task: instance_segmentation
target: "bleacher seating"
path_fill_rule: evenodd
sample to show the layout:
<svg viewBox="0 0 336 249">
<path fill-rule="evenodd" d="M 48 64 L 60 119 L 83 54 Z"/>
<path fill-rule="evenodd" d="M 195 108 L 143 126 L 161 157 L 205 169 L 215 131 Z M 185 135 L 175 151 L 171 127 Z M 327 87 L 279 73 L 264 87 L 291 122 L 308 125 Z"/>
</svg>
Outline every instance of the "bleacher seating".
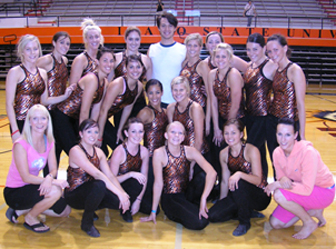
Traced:
<svg viewBox="0 0 336 249">
<path fill-rule="evenodd" d="M 60 25 L 64 26 L 79 25 L 80 21 L 75 17 L 68 17 L 72 15 L 93 16 L 97 15 L 101 17 L 96 18 L 99 25 L 121 25 L 121 19 L 117 17 L 113 17 L 110 15 L 125 15 L 122 25 L 145 25 L 143 26 L 153 25 L 153 18 L 156 8 L 156 1 L 144 0 L 117 0 L 113 1 L 107 0 L 86 0 L 58 0 L 53 2 L 44 14 L 46 16 L 63 16 L 60 20 Z M 288 27 L 288 17 L 296 17 L 291 19 L 290 28 L 321 28 L 321 18 L 327 18 L 328 16 L 321 7 L 316 0 L 259 0 L 254 2 L 257 10 L 258 16 L 256 25 L 259 27 Z M 224 16 L 223 23 L 224 26 L 246 26 L 246 18 L 242 16 L 243 11 L 246 1 L 240 0 L 225 1 L 219 0 L 200 0 L 186 1 L 183 7 L 180 0 L 165 0 L 165 10 L 176 9 L 179 15 L 185 10 L 196 9 L 200 10 L 202 16 L 199 21 L 198 18 L 194 18 L 194 25 L 209 26 L 218 26 L 222 24 L 222 19 L 218 16 Z M 323 23 L 325 28 L 334 28 L 334 23 L 328 20 Z M 186 25 L 186 19 L 183 19 L 183 25 Z"/>
</svg>

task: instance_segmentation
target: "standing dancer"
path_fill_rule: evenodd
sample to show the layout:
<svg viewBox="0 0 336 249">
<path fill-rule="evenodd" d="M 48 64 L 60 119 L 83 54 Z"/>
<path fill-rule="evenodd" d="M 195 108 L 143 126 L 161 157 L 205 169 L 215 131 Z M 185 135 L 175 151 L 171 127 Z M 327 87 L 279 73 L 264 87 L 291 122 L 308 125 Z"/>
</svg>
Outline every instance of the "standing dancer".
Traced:
<svg viewBox="0 0 336 249">
<path fill-rule="evenodd" d="M 263 174 L 268 175 L 268 167 L 266 157 L 266 132 L 267 128 L 266 124 L 270 101 L 272 82 L 275 72 L 277 68 L 277 64 L 268 59 L 265 54 L 266 46 L 264 37 L 258 33 L 254 33 L 249 36 L 246 44 L 247 54 L 251 61 L 248 68 L 243 77 L 244 79 L 244 85 L 246 93 L 246 115 L 247 143 L 251 143 L 258 148 L 261 154 L 261 158 Z"/>
<path fill-rule="evenodd" d="M 70 46 L 70 35 L 66 32 L 60 31 L 53 36 L 52 43 L 53 48 L 52 53 L 46 55 L 39 58 L 37 62 L 37 66 L 47 71 L 48 83 L 47 82 L 49 96 L 59 96 L 65 93 L 69 76 L 67 67 L 68 61 L 67 57 L 65 56 L 69 50 Z M 60 156 L 62 150 L 57 141 L 59 139 L 55 136 L 56 157 L 57 161 L 57 165 L 59 164 Z M 55 105 L 49 105 L 48 109 L 53 120 L 55 119 L 54 113 Z M 44 175 L 48 175 L 48 167 L 44 167 Z"/>
<path fill-rule="evenodd" d="M 13 142 L 20 137 L 28 110 L 35 104 L 41 103 L 45 105 L 55 104 L 67 99 L 71 92 L 70 88 L 62 95 L 55 97 L 48 97 L 47 74 L 45 70 L 37 67 L 37 60 L 42 54 L 40 42 L 36 36 L 30 35 L 28 34 L 21 37 L 17 47 L 17 54 L 21 61 L 21 64 L 10 69 L 7 75 L 6 82 L 6 110 L 10 125 L 11 134 Z"/>
<path fill-rule="evenodd" d="M 100 110 L 98 122 L 99 123 L 100 131 L 99 137 L 97 145 L 102 147 L 105 154 L 108 155 L 107 144 L 113 150 L 115 149 L 120 140 L 122 140 L 122 129 L 131 112 L 134 104 L 142 91 L 143 85 L 139 80 L 142 72 L 143 66 L 141 59 L 135 55 L 131 55 L 127 57 L 126 64 L 127 74 L 112 81 L 107 88 L 105 97 Z M 119 126 L 113 126 L 108 119 L 112 116 L 122 110 L 122 114 Z"/>
<path fill-rule="evenodd" d="M 267 43 L 267 50 L 268 56 L 279 66 L 274 76 L 272 87 L 274 96 L 270 106 L 267 128 L 267 146 L 272 160 L 273 151 L 278 145 L 276 137 L 276 129 L 279 118 L 287 118 L 294 119 L 299 128 L 299 133 L 298 140 L 305 140 L 305 128 L 306 122 L 305 103 L 306 81 L 305 76 L 300 66 L 290 61 L 288 57 L 291 54 L 285 37 L 279 34 L 275 34 L 268 38 Z"/>
<path fill-rule="evenodd" d="M 71 148 L 77 144 L 78 130 L 79 124 L 85 119 L 90 118 L 97 120 L 98 118 L 100 107 L 105 91 L 107 83 L 107 76 L 113 68 L 114 64 L 114 56 L 112 50 L 102 47 L 98 52 L 97 57 L 99 61 L 99 65 L 96 71 L 87 74 L 79 80 L 70 97 L 65 101 L 57 106 L 57 108 L 54 113 L 55 119 L 57 123 L 55 127 L 55 134 L 58 138 L 62 149 L 68 154 Z"/>
<path fill-rule="evenodd" d="M 71 67 L 71 71 L 70 76 L 69 83 L 75 87 L 80 78 L 87 74 L 87 73 L 92 72 L 98 67 L 97 55 L 99 47 L 104 44 L 104 39 L 101 33 L 101 30 L 99 26 L 97 26 L 93 20 L 89 18 L 85 18 L 81 24 L 83 32 L 83 38 L 85 46 L 85 51 L 75 57 Z"/>
</svg>

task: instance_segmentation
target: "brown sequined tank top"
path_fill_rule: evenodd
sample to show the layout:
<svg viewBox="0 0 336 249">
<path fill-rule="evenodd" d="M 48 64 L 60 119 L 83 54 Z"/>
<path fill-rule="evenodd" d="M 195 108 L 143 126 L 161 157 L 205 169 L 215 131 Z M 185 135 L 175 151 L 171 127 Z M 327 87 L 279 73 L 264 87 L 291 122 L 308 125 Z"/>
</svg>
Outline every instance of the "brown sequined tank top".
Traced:
<svg viewBox="0 0 336 249">
<path fill-rule="evenodd" d="M 48 78 L 48 92 L 50 97 L 54 97 L 59 96 L 64 94 L 66 89 L 68 77 L 68 71 L 67 67 L 63 61 L 62 57 L 60 62 L 58 62 L 56 58 L 55 58 L 53 54 L 50 54 L 53 60 L 53 68 L 49 71 L 47 72 Z M 47 110 L 51 110 L 55 108 L 55 105 L 49 105 Z"/>
<path fill-rule="evenodd" d="M 149 152 L 149 156 L 152 157 L 153 155 L 154 150 L 164 145 L 165 140 L 164 135 L 166 128 L 168 124 L 168 119 L 166 114 L 163 109 L 161 112 L 160 112 L 151 106 L 149 105 L 146 107 L 154 111 L 154 117 L 153 121 L 144 125 L 145 134 L 144 137 L 144 144 L 146 148 L 148 148 Z"/>
<path fill-rule="evenodd" d="M 125 143 L 122 144 L 126 154 L 126 158 L 125 162 L 120 165 L 119 168 L 118 176 L 121 175 L 123 175 L 131 171 L 140 172 L 142 164 L 141 154 L 140 145 L 138 146 L 138 150 L 137 154 L 133 156 L 133 155 L 130 154 Z"/>
<path fill-rule="evenodd" d="M 190 98 L 194 101 L 201 105 L 204 108 L 206 105 L 207 97 L 204 82 L 202 76 L 197 73 L 196 69 L 198 65 L 202 60 L 200 59 L 195 63 L 189 67 L 187 62 L 186 64 L 182 69 L 180 75 L 188 78 L 190 86 Z"/>
<path fill-rule="evenodd" d="M 227 164 L 231 174 L 232 176 L 235 172 L 239 171 L 243 172 L 247 174 L 252 174 L 252 172 L 251 163 L 244 159 L 244 152 L 247 144 L 243 143 L 239 154 L 237 157 L 233 157 L 231 153 L 231 151 L 229 148 L 228 158 L 228 162 Z M 267 186 L 267 183 L 266 176 L 263 174 L 261 183 L 257 186 L 260 188 L 263 188 Z"/>
<path fill-rule="evenodd" d="M 57 108 L 65 114 L 75 119 L 79 119 L 81 105 L 82 101 L 82 97 L 84 90 L 80 87 L 78 83 L 77 82 L 76 89 L 70 94 L 69 98 L 57 105 Z M 91 106 L 95 104 L 100 102 L 103 96 L 105 85 L 105 81 L 104 79 L 102 85 L 99 81 L 98 74 L 99 73 L 95 72 L 94 73 L 97 78 L 98 82 L 98 86 L 93 98 Z"/>
<path fill-rule="evenodd" d="M 229 112 L 231 108 L 232 100 L 231 98 L 236 96 L 231 96 L 231 92 L 229 87 L 227 85 L 227 79 L 228 75 L 232 68 L 229 68 L 223 80 L 221 81 L 220 82 L 219 75 L 219 70 L 216 71 L 216 74 L 213 88 L 215 96 L 217 97 L 218 105 L 218 109 L 219 113 L 224 120 L 228 119 Z M 240 105 L 237 115 L 236 119 L 244 117 L 244 107 L 243 98 L 241 98 Z"/>
<path fill-rule="evenodd" d="M 179 104 L 177 103 L 176 103 L 173 115 L 173 121 L 177 121 L 181 122 L 184 127 L 185 127 L 186 133 L 185 139 L 183 143 L 185 145 L 192 146 L 190 147 L 195 147 L 195 131 L 194 122 L 191 118 L 189 114 L 190 110 L 190 106 L 192 105 L 193 101 L 189 99 L 189 102 L 185 110 L 186 111 L 180 112 L 178 109 Z M 203 141 L 202 145 L 201 150 L 200 152 L 203 154 L 207 152 L 208 152 L 208 145 L 204 135 L 205 133 L 203 130 Z"/>
<path fill-rule="evenodd" d="M 125 107 L 128 105 L 132 104 L 138 93 L 138 83 L 136 83 L 136 86 L 132 91 L 129 87 L 127 83 L 127 77 L 123 75 L 123 79 L 125 87 L 125 92 L 117 96 L 113 103 L 108 112 L 108 118 L 109 118 L 114 115 L 120 111 Z"/>
<path fill-rule="evenodd" d="M 35 74 L 30 73 L 22 64 L 20 66 L 25 74 L 25 78 L 21 82 L 17 84 L 14 102 L 14 109 L 16 116 L 16 120 L 25 120 L 28 110 L 35 104 L 40 103 L 41 96 L 45 90 L 45 84 L 43 79 L 38 68 Z"/>
<path fill-rule="evenodd" d="M 180 156 L 175 157 L 169 152 L 167 144 L 165 147 L 167 153 L 168 159 L 167 165 L 163 169 L 163 192 L 166 194 L 170 194 L 183 193 L 186 191 L 189 180 L 190 163 L 186 157 L 185 148 L 182 144 L 180 147 Z"/>
<path fill-rule="evenodd" d="M 89 72 L 93 72 L 98 68 L 98 64 L 96 60 L 92 59 L 87 52 L 86 50 L 84 53 L 83 51 L 83 53 L 87 59 L 88 63 L 86 68 L 84 69 L 81 77 L 82 77 L 89 73 Z"/>
<path fill-rule="evenodd" d="M 267 63 L 270 59 L 267 59 L 256 68 L 252 68 L 252 63 L 249 67 L 243 76 L 245 84 L 246 96 L 246 106 L 248 114 L 254 116 L 267 116 L 270 101 L 270 97 L 272 81 L 268 79 L 264 76 L 262 72 L 263 68 Z"/>
<path fill-rule="evenodd" d="M 95 179 L 84 170 L 80 168 L 74 168 L 70 166 L 68 166 L 67 173 L 67 180 L 69 184 L 70 188 L 66 188 L 66 191 L 72 191 L 86 182 L 94 180 Z M 89 154 L 81 144 L 77 144 L 84 152 L 87 158 L 96 168 L 100 170 L 100 161 L 96 151 L 95 147 L 93 147 L 94 152 L 92 157 Z"/>
<path fill-rule="evenodd" d="M 290 62 L 281 72 L 277 70 L 274 77 L 272 86 L 274 95 L 273 100 L 270 107 L 269 113 L 278 118 L 287 118 L 294 119 L 296 122 L 298 119 L 298 113 L 296 100 L 294 83 L 287 78 L 287 74 L 288 68 L 294 63 Z"/>
</svg>

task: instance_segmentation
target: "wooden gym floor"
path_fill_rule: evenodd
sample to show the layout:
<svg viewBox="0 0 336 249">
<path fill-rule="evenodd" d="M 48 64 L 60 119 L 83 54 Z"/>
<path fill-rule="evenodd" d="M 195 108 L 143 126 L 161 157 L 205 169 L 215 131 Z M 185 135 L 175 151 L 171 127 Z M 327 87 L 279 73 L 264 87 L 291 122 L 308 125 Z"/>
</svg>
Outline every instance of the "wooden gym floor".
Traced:
<svg viewBox="0 0 336 249">
<path fill-rule="evenodd" d="M 236 220 L 218 224 L 211 224 L 202 231 L 191 231 L 184 228 L 179 224 L 167 220 L 162 212 L 158 215 L 157 224 L 149 223 L 141 223 L 139 219 L 143 214 L 134 215 L 134 223 L 125 223 L 120 216 L 118 211 L 112 210 L 101 210 L 97 212 L 100 219 L 94 223 L 101 233 L 101 238 L 91 238 L 79 229 L 82 211 L 73 210 L 68 218 L 60 218 L 40 217 L 52 230 L 45 234 L 36 234 L 23 227 L 23 218 L 19 217 L 19 224 L 15 225 L 9 222 L 5 216 L 7 207 L 1 193 L 0 198 L 0 249 L 9 248 L 138 248 L 203 248 L 234 248 L 238 249 L 243 248 L 336 248 L 336 206 L 334 202 L 324 213 L 327 220 L 326 226 L 318 229 L 306 240 L 295 240 L 290 236 L 301 228 L 300 222 L 293 227 L 281 230 L 271 230 L 267 218 L 255 219 L 251 220 L 252 227 L 245 236 L 239 237 L 232 236 L 232 232 L 238 224 Z M 336 176 L 336 122 L 320 119 L 312 116 L 318 112 L 325 110 L 336 111 L 336 95 L 306 95 L 306 109 L 307 117 L 306 138 L 313 142 L 314 146 L 319 150 L 324 161 L 329 167 Z M 11 142 L 5 108 L 5 91 L 1 86 L 0 93 L 0 189 L 2 193 L 5 183 L 7 174 L 11 159 Z M 65 177 L 67 165 L 67 156 L 62 154 L 60 177 Z M 276 206 L 273 200 L 270 205 L 263 213 L 268 217 Z"/>
</svg>

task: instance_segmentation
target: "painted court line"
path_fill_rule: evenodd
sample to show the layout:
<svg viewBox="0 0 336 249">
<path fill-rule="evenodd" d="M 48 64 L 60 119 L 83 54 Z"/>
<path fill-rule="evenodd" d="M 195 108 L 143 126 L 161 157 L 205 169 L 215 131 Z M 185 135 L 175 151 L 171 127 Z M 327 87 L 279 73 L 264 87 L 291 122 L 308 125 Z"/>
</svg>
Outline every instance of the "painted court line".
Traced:
<svg viewBox="0 0 336 249">
<path fill-rule="evenodd" d="M 182 232 L 183 226 L 179 223 L 177 223 L 176 226 L 176 234 L 175 245 L 175 249 L 181 249 L 182 247 L 181 248 L 182 242 Z"/>
</svg>

